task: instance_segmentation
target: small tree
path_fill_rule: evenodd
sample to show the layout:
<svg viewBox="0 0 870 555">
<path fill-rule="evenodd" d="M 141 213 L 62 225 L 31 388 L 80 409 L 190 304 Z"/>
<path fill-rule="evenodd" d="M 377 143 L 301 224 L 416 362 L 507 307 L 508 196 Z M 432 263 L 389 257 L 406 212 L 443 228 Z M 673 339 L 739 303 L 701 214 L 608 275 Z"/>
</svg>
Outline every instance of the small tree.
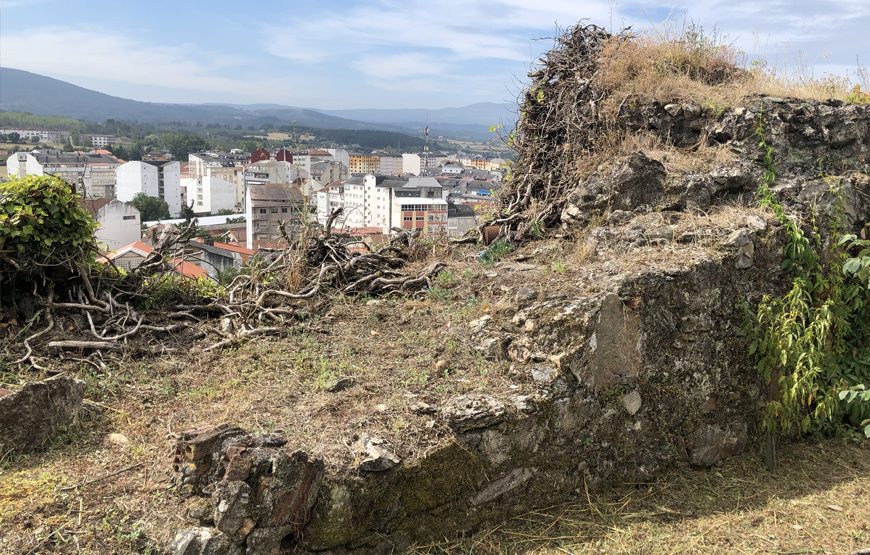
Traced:
<svg viewBox="0 0 870 555">
<path fill-rule="evenodd" d="M 166 201 L 157 197 L 148 196 L 144 193 L 137 193 L 129 204 L 136 208 L 140 213 L 140 218 L 142 222 L 159 220 L 170 218 L 169 208 Z"/>
</svg>

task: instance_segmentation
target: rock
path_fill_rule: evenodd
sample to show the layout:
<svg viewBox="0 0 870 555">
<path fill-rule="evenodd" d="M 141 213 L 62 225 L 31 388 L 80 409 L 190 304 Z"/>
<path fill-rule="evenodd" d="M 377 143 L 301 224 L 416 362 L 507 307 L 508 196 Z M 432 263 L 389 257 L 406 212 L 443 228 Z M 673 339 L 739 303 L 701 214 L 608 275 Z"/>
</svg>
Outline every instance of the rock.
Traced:
<svg viewBox="0 0 870 555">
<path fill-rule="evenodd" d="M 429 404 L 423 401 L 417 401 L 413 402 L 410 406 L 410 410 L 414 413 L 420 415 L 433 414 L 437 412 L 436 408 Z"/>
<path fill-rule="evenodd" d="M 737 256 L 734 265 L 738 269 L 745 269 L 753 266 L 754 248 L 754 243 L 753 243 L 748 229 L 743 228 L 732 232 L 724 242 L 724 246 L 732 247 L 737 249 Z"/>
<path fill-rule="evenodd" d="M 596 390 L 636 378 L 640 370 L 640 355 L 639 351 L 640 331 L 640 321 L 636 312 L 624 306 L 618 295 L 610 294 L 605 297 L 598 312 L 596 329 L 589 339 L 589 367 L 575 370 L 575 375 L 579 381 L 586 383 Z"/>
<path fill-rule="evenodd" d="M 284 526 L 261 528 L 257 528 L 251 532 L 247 539 L 245 555 L 271 555 L 283 552 L 280 550 L 282 541 L 287 537 L 292 535 L 294 531 L 294 527 L 289 524 Z"/>
<path fill-rule="evenodd" d="M 678 104 L 668 104 L 664 106 L 665 113 L 666 111 L 670 116 L 675 117 L 681 115 L 683 111 L 682 107 Z"/>
<path fill-rule="evenodd" d="M 446 369 L 447 365 L 447 361 L 443 359 L 440 359 L 435 362 L 433 369 L 434 368 L 435 372 L 440 374 L 441 373 Z"/>
<path fill-rule="evenodd" d="M 547 387 L 553 384 L 559 376 L 558 372 L 555 368 L 547 366 L 536 366 L 532 368 L 531 373 L 532 377 L 536 384 L 542 387 Z"/>
<path fill-rule="evenodd" d="M 173 555 L 242 555 L 241 548 L 235 546 L 220 532 L 212 528 L 202 528 L 198 527 L 179 530 L 168 548 Z"/>
<path fill-rule="evenodd" d="M 235 541 L 242 541 L 253 528 L 252 523 L 246 522 L 252 512 L 252 488 L 246 483 L 241 481 L 219 482 L 212 495 L 213 517 L 216 528 Z"/>
<path fill-rule="evenodd" d="M 665 226 L 665 227 L 650 228 L 645 230 L 644 235 L 648 244 L 662 244 L 667 243 L 673 240 L 674 232 L 673 228 Z"/>
<path fill-rule="evenodd" d="M 627 394 L 622 397 L 622 403 L 625 409 L 629 415 L 635 415 L 640 409 L 642 405 L 642 399 L 638 391 L 635 390 Z"/>
<path fill-rule="evenodd" d="M 331 382 L 325 389 L 329 392 L 333 393 L 343 391 L 350 388 L 355 385 L 356 381 L 354 377 L 339 377 Z"/>
<path fill-rule="evenodd" d="M 521 306 L 528 304 L 538 298 L 538 292 L 534 289 L 529 288 L 525 287 L 521 287 L 516 290 L 515 296 L 515 302 Z"/>
<path fill-rule="evenodd" d="M 498 360 L 504 358 L 507 353 L 505 339 L 500 337 L 489 337 L 474 346 L 474 349 L 484 356 L 486 358 L 490 360 Z"/>
<path fill-rule="evenodd" d="M 212 525 L 214 521 L 213 518 L 213 507 L 208 499 L 201 497 L 192 497 L 186 502 L 185 512 L 185 516 L 190 519 L 201 525 Z"/>
<path fill-rule="evenodd" d="M 378 437 L 373 437 L 366 434 L 362 434 L 357 441 L 355 447 L 357 455 L 361 460 L 358 466 L 359 470 L 366 472 L 381 472 L 389 470 L 399 464 L 401 460 L 391 449 L 389 443 Z"/>
<path fill-rule="evenodd" d="M 488 315 L 485 315 L 480 318 L 469 322 L 468 326 L 473 334 L 480 334 L 485 330 L 492 318 Z"/>
<path fill-rule="evenodd" d="M 367 301 L 366 301 L 365 305 L 368 306 L 380 306 L 384 304 L 384 301 L 380 299 L 371 299 Z"/>
<path fill-rule="evenodd" d="M 724 426 L 713 424 L 703 426 L 697 430 L 692 440 L 689 456 L 691 464 L 708 467 L 718 463 L 726 458 L 741 453 L 745 447 L 748 437 L 748 428 L 746 423 L 739 422 Z"/>
<path fill-rule="evenodd" d="M 233 323 L 232 319 L 228 317 L 225 317 L 220 320 L 221 331 L 225 333 L 230 333 L 233 329 Z"/>
<path fill-rule="evenodd" d="M 767 227 L 767 223 L 763 217 L 753 214 L 747 216 L 744 221 L 747 227 L 752 230 L 756 232 L 764 231 Z"/>
<path fill-rule="evenodd" d="M 71 424 L 79 413 L 84 396 L 85 382 L 61 375 L 41 381 L 28 383 L 17 391 L 4 395 L 0 399 L 0 454 L 23 453 L 42 448 L 57 428 Z"/>
<path fill-rule="evenodd" d="M 484 504 L 490 502 L 522 485 L 530 479 L 533 475 L 532 469 L 524 468 L 516 468 L 507 473 L 506 475 L 492 482 L 485 487 L 471 500 L 471 504 L 475 506 Z"/>
<path fill-rule="evenodd" d="M 655 206 L 663 199 L 666 170 L 661 162 L 648 158 L 643 152 L 636 152 L 629 155 L 623 163 L 615 172 L 606 178 L 594 173 L 581 183 L 575 191 L 570 194 L 561 216 L 562 223 L 567 226 L 584 225 L 590 222 L 593 216 L 604 213 L 608 209 L 613 210 L 611 217 L 618 211 L 630 213 L 644 206 Z"/>
<path fill-rule="evenodd" d="M 505 405 L 489 395 L 481 394 L 467 394 L 454 397 L 447 401 L 442 410 L 442 415 L 452 429 L 458 433 L 462 433 L 477 429 L 486 428 L 500 423 L 506 415 Z"/>
<path fill-rule="evenodd" d="M 126 446 L 130 444 L 129 438 L 125 434 L 115 432 L 107 434 L 106 439 L 107 442 L 120 446 Z"/>
</svg>

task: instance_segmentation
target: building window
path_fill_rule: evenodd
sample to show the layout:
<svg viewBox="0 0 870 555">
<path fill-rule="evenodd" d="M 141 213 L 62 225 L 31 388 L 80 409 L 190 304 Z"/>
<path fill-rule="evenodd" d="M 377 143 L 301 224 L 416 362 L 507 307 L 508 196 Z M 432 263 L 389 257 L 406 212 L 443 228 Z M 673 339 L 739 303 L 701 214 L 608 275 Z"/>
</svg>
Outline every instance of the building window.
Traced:
<svg viewBox="0 0 870 555">
<path fill-rule="evenodd" d="M 413 217 L 411 216 L 404 216 L 403 219 L 405 221 L 412 221 L 413 219 Z"/>
<path fill-rule="evenodd" d="M 281 213 L 287 213 L 288 209 L 286 207 L 282 207 L 281 209 Z"/>
<path fill-rule="evenodd" d="M 266 214 L 267 212 L 268 211 L 264 208 L 260 208 L 262 209 L 259 209 L 259 213 L 262 214 Z"/>
<path fill-rule="evenodd" d="M 134 215 L 129 215 L 127 216 L 123 216 L 123 220 L 135 220 L 136 218 L 136 216 Z"/>
<path fill-rule="evenodd" d="M 271 208 L 271 213 L 278 213 L 278 209 L 276 208 Z"/>
</svg>

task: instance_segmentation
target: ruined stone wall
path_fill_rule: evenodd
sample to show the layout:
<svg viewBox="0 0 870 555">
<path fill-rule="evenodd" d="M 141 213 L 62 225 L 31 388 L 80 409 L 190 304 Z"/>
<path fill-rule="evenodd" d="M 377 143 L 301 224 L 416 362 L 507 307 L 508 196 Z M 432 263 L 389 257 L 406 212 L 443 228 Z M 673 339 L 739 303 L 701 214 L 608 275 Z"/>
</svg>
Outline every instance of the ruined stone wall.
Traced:
<svg viewBox="0 0 870 555">
<path fill-rule="evenodd" d="M 764 117 L 768 142 L 778 150 L 782 178 L 778 192 L 791 211 L 804 212 L 811 205 L 830 217 L 842 199 L 847 225 L 859 229 L 868 221 L 870 182 L 865 173 L 870 115 L 865 107 L 762 98 L 719 115 L 689 106 L 649 103 L 626 118 L 638 129 L 659 132 L 680 147 L 701 140 L 728 143 L 738 158 L 703 174 L 668 175 L 664 165 L 642 153 L 632 154 L 610 174 L 590 176 L 579 183 L 561 217 L 568 233 L 600 221 L 584 235 L 598 257 L 555 288 L 541 289 L 532 284 L 505 293 L 508 308 L 468 324 L 476 345 L 488 357 L 510 359 L 512 373 L 534 380 L 535 393 L 497 397 L 485 393 L 454 396 L 435 406 L 416 406 L 451 431 L 450 438 L 420 458 L 400 462 L 383 439 L 361 436 L 356 445 L 359 465 L 344 472 L 324 474 L 322 464 L 277 443 L 265 444 L 236 429 L 223 438 L 191 435 L 179 447 L 179 469 L 200 508 L 189 515 L 202 526 L 179 532 L 174 553 L 271 553 L 283 546 L 312 551 L 388 552 L 425 538 L 448 535 L 609 484 L 651 479 L 673 465 L 711 466 L 751 445 L 765 391 L 748 351 L 742 307 L 783 286 L 785 276 L 780 270 L 780 236 L 774 221 L 747 207 L 761 172 L 754 136 L 758 118 Z M 728 203 L 732 208 L 728 221 L 687 229 L 679 223 Z M 819 176 L 817 159 L 838 176 Z M 276 489 L 287 503 L 274 503 Z"/>
</svg>

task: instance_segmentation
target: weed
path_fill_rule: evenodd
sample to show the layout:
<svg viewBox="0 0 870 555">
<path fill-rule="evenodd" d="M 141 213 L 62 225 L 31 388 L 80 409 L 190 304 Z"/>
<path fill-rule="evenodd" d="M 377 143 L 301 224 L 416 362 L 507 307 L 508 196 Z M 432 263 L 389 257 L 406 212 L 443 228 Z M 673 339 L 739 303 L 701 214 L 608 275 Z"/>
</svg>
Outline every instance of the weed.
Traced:
<svg viewBox="0 0 870 555">
<path fill-rule="evenodd" d="M 492 264 L 501 260 L 513 251 L 513 247 L 510 242 L 504 239 L 498 239 L 488 246 L 489 247 L 479 255 L 480 262 L 484 264 Z"/>
</svg>

